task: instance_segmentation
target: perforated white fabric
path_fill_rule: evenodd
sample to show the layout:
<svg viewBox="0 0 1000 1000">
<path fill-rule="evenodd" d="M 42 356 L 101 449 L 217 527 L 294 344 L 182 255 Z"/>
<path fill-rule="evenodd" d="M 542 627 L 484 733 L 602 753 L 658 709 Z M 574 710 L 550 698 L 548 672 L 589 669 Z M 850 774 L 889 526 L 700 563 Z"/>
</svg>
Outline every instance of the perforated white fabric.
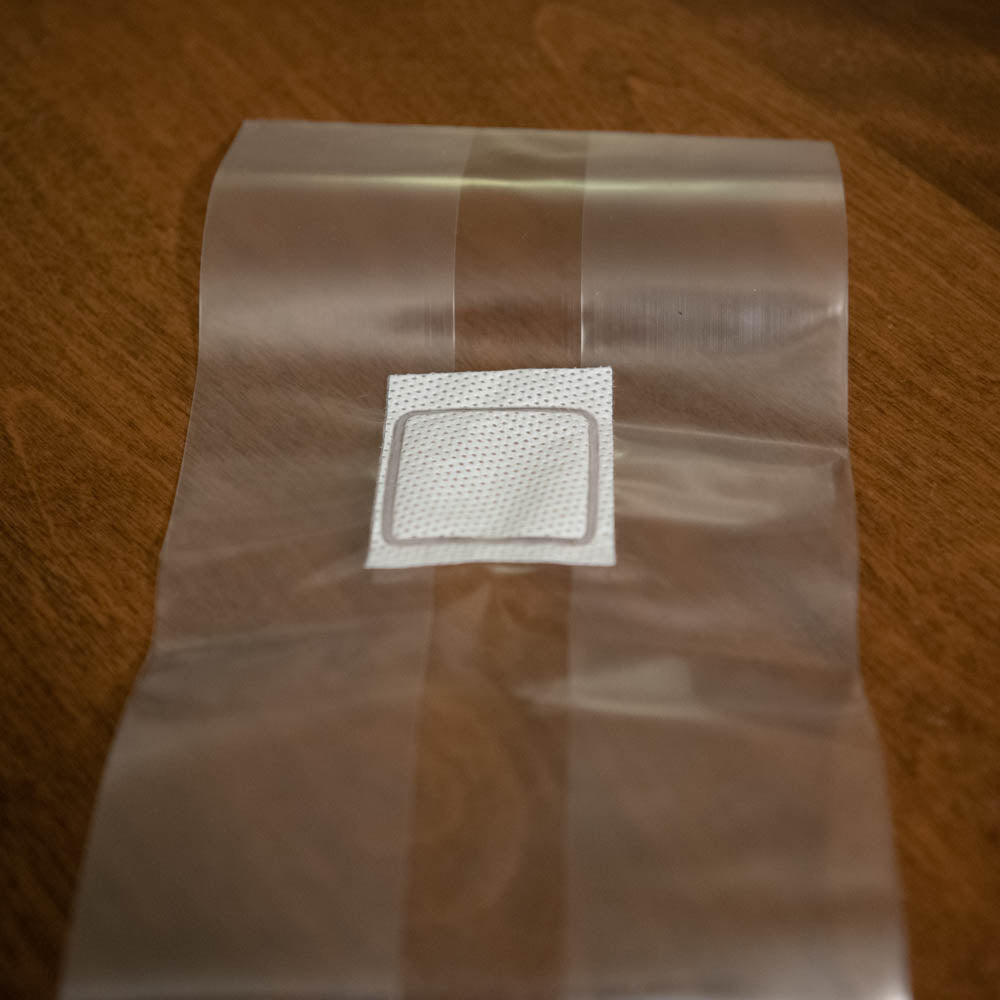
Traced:
<svg viewBox="0 0 1000 1000">
<path fill-rule="evenodd" d="M 395 539 L 463 538 L 496 539 L 519 537 L 582 540 L 586 534 L 590 487 L 589 454 L 590 426 L 583 412 L 544 410 L 489 410 L 410 414 L 406 419 L 391 526 Z"/>
<path fill-rule="evenodd" d="M 612 378 L 611 368 L 576 368 L 400 375 L 389 378 L 385 424 L 367 567 L 388 568 L 468 562 L 525 562 L 614 565 Z"/>
</svg>

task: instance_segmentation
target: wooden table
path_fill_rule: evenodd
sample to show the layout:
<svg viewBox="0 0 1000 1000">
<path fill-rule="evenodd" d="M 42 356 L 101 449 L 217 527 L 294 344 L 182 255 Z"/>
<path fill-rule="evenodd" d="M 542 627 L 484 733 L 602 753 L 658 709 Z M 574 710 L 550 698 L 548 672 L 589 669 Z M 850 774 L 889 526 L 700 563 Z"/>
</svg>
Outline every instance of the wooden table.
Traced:
<svg viewBox="0 0 1000 1000">
<path fill-rule="evenodd" d="M 994 998 L 1000 985 L 1000 327 L 1000 158 L 1000 14 L 975 0 L 881 3 L 808 6 L 789 0 L 737 5 L 721 0 L 341 4 L 221 0 L 148 3 L 5 0 L 0 5 L 0 680 L 0 996 L 50 996 L 101 764 L 150 638 L 156 565 L 179 468 L 196 364 L 199 242 L 209 184 L 222 154 L 243 117 L 284 117 L 829 138 L 839 149 L 847 188 L 851 253 L 851 421 L 862 555 L 860 628 L 863 671 L 884 740 L 907 907 L 915 991 L 920 1000 Z"/>
</svg>

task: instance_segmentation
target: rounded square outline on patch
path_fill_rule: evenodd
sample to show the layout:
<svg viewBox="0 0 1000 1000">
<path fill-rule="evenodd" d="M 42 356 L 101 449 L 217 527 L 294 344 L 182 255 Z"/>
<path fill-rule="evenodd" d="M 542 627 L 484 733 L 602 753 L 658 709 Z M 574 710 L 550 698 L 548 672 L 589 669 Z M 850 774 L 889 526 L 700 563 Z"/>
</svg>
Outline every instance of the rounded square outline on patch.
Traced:
<svg viewBox="0 0 1000 1000">
<path fill-rule="evenodd" d="M 491 544 L 523 544 L 539 543 L 578 546 L 586 545 L 593 541 L 597 530 L 597 488 L 600 471 L 599 458 L 599 428 L 596 418 L 586 410 L 574 407 L 536 406 L 517 406 L 513 407 L 460 407 L 409 411 L 400 415 L 394 424 L 384 483 L 380 529 L 383 541 L 391 546 L 466 544 L 470 543 Z M 406 424 L 414 417 L 477 412 L 478 413 L 508 413 L 512 412 L 567 414 L 583 417 L 587 427 L 588 443 L 587 500 L 586 528 L 583 535 L 577 538 L 550 536 L 426 536 L 402 539 L 395 534 L 393 526 L 398 477 L 402 455 Z"/>
</svg>

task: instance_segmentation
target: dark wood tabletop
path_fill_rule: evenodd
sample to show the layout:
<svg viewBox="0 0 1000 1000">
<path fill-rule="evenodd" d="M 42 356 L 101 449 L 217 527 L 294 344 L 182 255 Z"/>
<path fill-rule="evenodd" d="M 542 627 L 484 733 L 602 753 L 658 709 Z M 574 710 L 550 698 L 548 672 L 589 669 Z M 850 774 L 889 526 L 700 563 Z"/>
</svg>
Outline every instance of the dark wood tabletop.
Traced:
<svg viewBox="0 0 1000 1000">
<path fill-rule="evenodd" d="M 177 0 L 158 3 L 3 0 L 0 4 L 0 817 L 0 996 L 51 996 L 102 763 L 151 634 L 156 566 L 180 465 L 196 365 L 199 246 L 208 188 L 223 152 L 245 117 L 632 130 L 720 135 L 824 138 L 835 142 L 844 171 L 850 231 L 851 434 L 861 548 L 860 644 L 863 673 L 884 743 L 908 923 L 914 988 L 918 1000 L 984 1000 L 1000 996 L 1000 327 L 996 311 L 1000 277 L 1000 9 L 974 0 L 825 4 L 700 0 L 465 3 L 347 3 Z"/>
</svg>

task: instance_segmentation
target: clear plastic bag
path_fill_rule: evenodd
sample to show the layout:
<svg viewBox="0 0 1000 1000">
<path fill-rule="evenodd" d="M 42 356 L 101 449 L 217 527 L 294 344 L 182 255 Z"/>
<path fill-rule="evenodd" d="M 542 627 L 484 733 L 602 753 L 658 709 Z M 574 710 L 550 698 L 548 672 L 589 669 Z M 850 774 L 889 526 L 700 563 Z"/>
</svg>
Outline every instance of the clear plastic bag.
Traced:
<svg viewBox="0 0 1000 1000">
<path fill-rule="evenodd" d="M 63 997 L 758 998 L 897 998 L 908 991 L 879 752 L 856 669 L 856 547 L 846 419 L 847 270 L 843 194 L 834 150 L 826 143 L 577 133 L 250 122 L 240 132 L 215 179 L 205 228 L 197 384 L 181 480 L 161 561 L 155 636 L 107 765 L 81 881 L 62 985 Z M 485 564 L 386 570 L 364 569 L 388 378 L 394 373 L 602 365 L 614 368 L 615 567 Z"/>
</svg>

